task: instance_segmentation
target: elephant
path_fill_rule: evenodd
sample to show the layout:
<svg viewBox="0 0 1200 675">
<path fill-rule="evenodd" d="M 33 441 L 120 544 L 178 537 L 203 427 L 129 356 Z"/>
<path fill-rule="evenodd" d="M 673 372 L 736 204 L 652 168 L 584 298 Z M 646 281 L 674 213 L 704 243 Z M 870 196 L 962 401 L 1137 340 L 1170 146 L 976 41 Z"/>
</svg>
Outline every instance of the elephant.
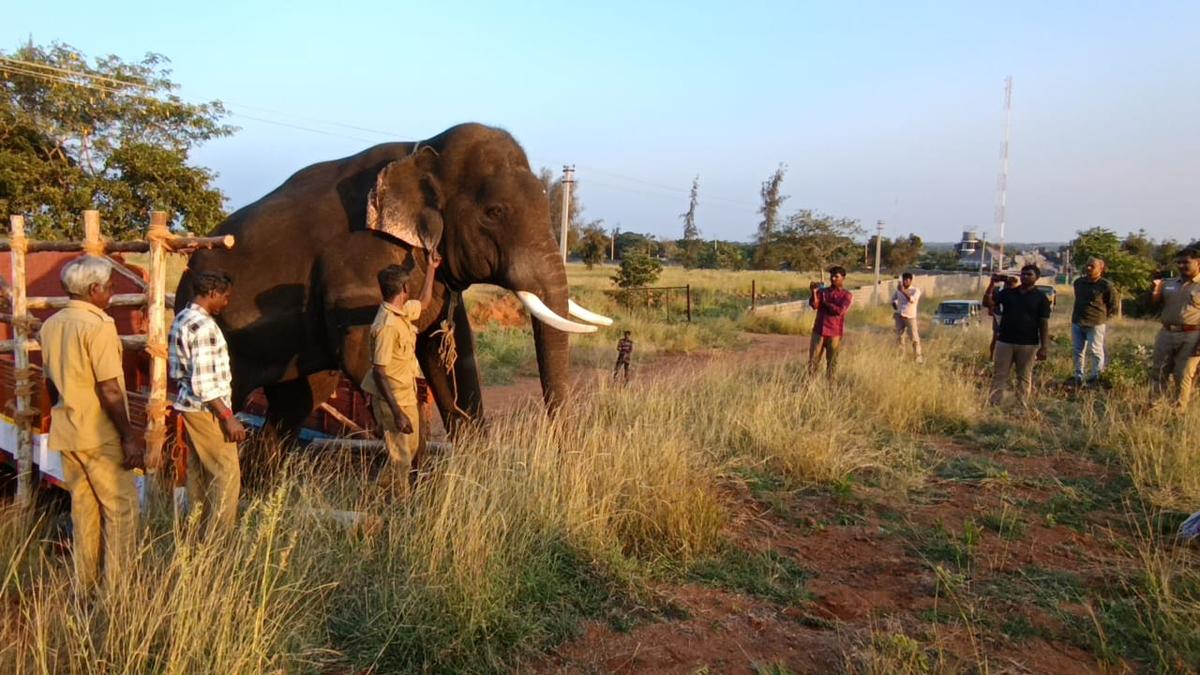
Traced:
<svg viewBox="0 0 1200 675">
<path fill-rule="evenodd" d="M 176 312 L 187 306 L 192 296 L 190 278 L 207 270 L 222 270 L 233 278 L 232 300 L 218 319 L 229 345 L 235 406 L 241 406 L 252 391 L 262 386 L 269 408 L 268 421 L 281 430 L 297 430 L 302 421 L 334 391 L 342 372 L 357 384 L 369 369 L 369 328 L 381 301 L 375 274 L 390 263 L 410 269 L 410 289 L 420 288 L 425 274 L 425 249 L 436 248 L 444 260 L 436 272 L 432 302 L 423 309 L 418 322 L 417 356 L 447 429 L 453 431 L 484 415 L 474 338 L 460 294 L 474 283 L 494 284 L 514 292 L 530 314 L 544 403 L 553 412 L 567 401 L 569 378 L 568 334 L 592 332 L 612 321 L 570 301 L 564 263 L 549 225 L 548 195 L 514 136 L 501 129 L 468 122 L 423 141 L 383 143 L 341 159 L 317 163 L 297 172 L 272 192 L 231 214 L 211 234 L 235 236 L 233 249 L 201 251 L 192 256 L 177 289 Z M 457 356 L 451 368 L 438 356 L 445 337 L 439 331 L 452 333 Z"/>
</svg>

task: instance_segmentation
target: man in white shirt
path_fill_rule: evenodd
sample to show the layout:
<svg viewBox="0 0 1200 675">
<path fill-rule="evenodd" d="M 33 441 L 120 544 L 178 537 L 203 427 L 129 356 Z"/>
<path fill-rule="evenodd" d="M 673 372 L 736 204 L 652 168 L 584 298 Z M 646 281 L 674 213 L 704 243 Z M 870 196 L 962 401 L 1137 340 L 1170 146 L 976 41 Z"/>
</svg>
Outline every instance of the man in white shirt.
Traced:
<svg viewBox="0 0 1200 675">
<path fill-rule="evenodd" d="M 905 272 L 902 276 L 900 285 L 895 292 L 892 300 L 892 304 L 895 311 L 894 316 L 895 328 L 898 346 L 903 346 L 904 338 L 907 333 L 912 343 L 915 356 L 918 363 L 923 362 L 917 318 L 918 303 L 922 294 L 920 289 L 913 286 L 913 273 Z"/>
</svg>

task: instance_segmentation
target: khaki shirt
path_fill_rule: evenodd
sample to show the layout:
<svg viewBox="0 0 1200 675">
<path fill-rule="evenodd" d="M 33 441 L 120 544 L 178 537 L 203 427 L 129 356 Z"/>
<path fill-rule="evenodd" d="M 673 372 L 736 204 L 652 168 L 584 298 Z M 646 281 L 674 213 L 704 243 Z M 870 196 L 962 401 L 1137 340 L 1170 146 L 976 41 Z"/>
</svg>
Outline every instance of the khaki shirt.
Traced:
<svg viewBox="0 0 1200 675">
<path fill-rule="evenodd" d="M 1187 281 L 1180 279 L 1163 282 L 1163 306 L 1160 319 L 1164 324 L 1187 325 L 1200 325 L 1200 284 L 1197 280 Z"/>
<path fill-rule="evenodd" d="M 401 309 L 387 303 L 382 304 L 371 327 L 369 343 L 373 365 L 384 367 L 387 381 L 398 405 L 416 405 L 416 378 L 423 377 L 416 359 L 415 348 L 417 329 L 413 322 L 419 318 L 422 308 L 418 300 L 407 300 Z M 373 396 L 382 395 L 376 386 L 373 369 L 368 371 L 360 387 Z"/>
<path fill-rule="evenodd" d="M 56 451 L 76 452 L 94 449 L 120 439 L 119 431 L 102 407 L 96 388 L 97 383 L 116 378 L 124 395 L 125 385 L 122 363 L 122 348 L 113 318 L 90 302 L 72 299 L 68 305 L 45 321 L 40 332 L 44 371 L 59 393 L 58 401 L 52 409 L 49 448 Z"/>
</svg>

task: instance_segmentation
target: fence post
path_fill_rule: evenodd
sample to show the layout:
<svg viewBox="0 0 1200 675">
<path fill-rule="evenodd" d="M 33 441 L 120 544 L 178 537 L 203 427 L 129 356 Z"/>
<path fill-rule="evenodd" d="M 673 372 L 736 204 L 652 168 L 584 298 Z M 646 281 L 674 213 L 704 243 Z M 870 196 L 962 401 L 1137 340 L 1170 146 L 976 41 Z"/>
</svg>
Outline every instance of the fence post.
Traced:
<svg viewBox="0 0 1200 675">
<path fill-rule="evenodd" d="M 104 256 L 101 246 L 99 210 L 83 210 L 84 237 L 84 243 L 83 250 L 87 255 L 98 256 Z"/>
<path fill-rule="evenodd" d="M 752 279 L 751 290 L 751 313 L 754 313 L 756 311 L 757 303 L 756 280 Z"/>
<path fill-rule="evenodd" d="M 163 445 L 166 437 L 166 384 L 167 355 L 165 313 L 165 293 L 166 247 L 171 235 L 167 225 L 167 212 L 152 210 L 147 238 L 150 244 L 149 263 L 149 281 L 146 295 L 148 324 L 147 333 L 147 351 L 151 358 L 150 371 L 150 389 L 146 411 L 147 415 L 145 434 L 146 446 L 146 474 L 156 473 L 161 466 Z"/>
<path fill-rule="evenodd" d="M 11 233 L 11 248 L 10 253 L 12 284 L 11 290 L 14 344 L 14 420 L 17 430 L 17 441 L 15 452 L 18 468 L 18 477 L 16 501 L 21 508 L 31 505 L 33 490 L 33 438 L 31 423 L 34 412 L 31 398 L 33 381 L 31 377 L 28 344 L 30 325 L 27 306 L 25 225 L 23 216 L 14 215 L 10 217 Z"/>
<path fill-rule="evenodd" d="M 692 320 L 692 299 L 690 283 L 685 286 L 686 292 L 686 301 L 687 321 L 690 323 Z"/>
</svg>

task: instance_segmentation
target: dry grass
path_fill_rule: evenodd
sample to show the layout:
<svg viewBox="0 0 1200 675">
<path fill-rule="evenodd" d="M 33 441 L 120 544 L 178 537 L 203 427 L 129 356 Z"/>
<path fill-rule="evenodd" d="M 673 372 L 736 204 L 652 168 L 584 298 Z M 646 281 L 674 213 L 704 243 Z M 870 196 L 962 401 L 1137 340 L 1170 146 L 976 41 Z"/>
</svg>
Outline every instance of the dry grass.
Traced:
<svg viewBox="0 0 1200 675">
<path fill-rule="evenodd" d="M 373 491 L 363 468 L 335 458 L 295 459 L 271 491 L 248 498 L 240 529 L 227 539 L 203 541 L 158 502 L 145 534 L 141 557 L 117 588 L 95 600 L 72 594 L 68 560 L 57 551 L 51 523 L 29 524 L 11 510 L 0 513 L 0 672 L 184 672 L 481 671 L 505 668 L 573 634 L 581 617 L 601 615 L 620 603 L 648 603 L 647 580 L 719 549 L 731 511 L 722 490 L 750 471 L 768 473 L 793 486 L 838 484 L 850 477 L 870 476 L 877 486 L 902 492 L 919 485 L 930 469 L 918 448 L 928 436 L 969 436 L 980 425 L 1012 424 L 1010 412 L 984 410 L 978 369 L 987 331 L 954 331 L 929 340 L 924 367 L 899 357 L 889 335 L 868 330 L 884 319 L 864 314 L 834 382 L 808 375 L 799 359 L 710 369 L 615 388 L 601 381 L 585 403 L 550 422 L 538 407 L 518 411 L 461 440 L 452 454 L 432 459 L 429 477 L 412 499 L 396 503 Z M 1200 502 L 1197 459 L 1180 440 L 1196 435 L 1196 415 L 1145 414 L 1144 382 L 1131 375 L 1103 396 L 1069 399 L 1044 389 L 1029 424 L 1012 428 L 1062 452 L 1103 453 L 1121 460 L 1146 504 L 1183 508 Z M 1200 616 L 1200 575 L 1149 531 L 1130 548 L 1145 574 L 1130 583 L 1128 609 L 1151 658 L 1167 663 L 1194 653 L 1194 624 Z M 854 668 L 869 672 L 930 667 L 920 645 L 890 630 L 876 635 Z M 369 514 L 373 525 L 346 529 L 323 515 L 333 509 Z M 689 339 L 647 322 L 636 330 L 662 341 Z M 1137 350 L 1119 351 L 1115 371 L 1141 367 Z M 1113 330 L 1113 343 L 1148 330 L 1131 321 Z M 1041 377 L 1061 376 L 1062 344 Z"/>
<path fill-rule="evenodd" d="M 727 507 L 713 488 L 746 467 L 769 467 L 796 484 L 815 484 L 863 471 L 895 475 L 917 470 L 912 455 L 890 451 L 893 437 L 966 422 L 972 405 L 961 387 L 950 385 L 933 405 L 917 408 L 881 405 L 920 375 L 910 366 L 889 387 L 862 398 L 847 395 L 863 382 L 880 378 L 883 366 L 864 355 L 846 360 L 846 382 L 831 387 L 792 364 L 700 372 L 674 382 L 612 388 L 602 385 L 588 405 L 548 423 L 539 409 L 528 409 L 495 421 L 488 430 L 460 441 L 454 454 L 435 460 L 430 477 L 411 501 L 391 504 L 365 487 L 362 472 L 296 461 L 272 492 L 258 496 L 247 508 L 239 531 L 229 539 L 203 542 L 164 516 L 151 522 L 140 560 L 120 587 L 93 604 L 71 594 L 68 566 L 43 539 L 44 528 L 31 540 L 14 512 L 5 513 L 0 526 L 4 603 L 14 620 L 5 622 L 0 672 L 250 672 L 310 670 L 329 667 L 378 668 L 492 669 L 566 634 L 575 617 L 639 592 L 641 578 L 664 562 L 677 566 L 718 547 Z M 329 509 L 372 513 L 382 518 L 380 528 L 348 531 L 310 514 Z"/>
</svg>

